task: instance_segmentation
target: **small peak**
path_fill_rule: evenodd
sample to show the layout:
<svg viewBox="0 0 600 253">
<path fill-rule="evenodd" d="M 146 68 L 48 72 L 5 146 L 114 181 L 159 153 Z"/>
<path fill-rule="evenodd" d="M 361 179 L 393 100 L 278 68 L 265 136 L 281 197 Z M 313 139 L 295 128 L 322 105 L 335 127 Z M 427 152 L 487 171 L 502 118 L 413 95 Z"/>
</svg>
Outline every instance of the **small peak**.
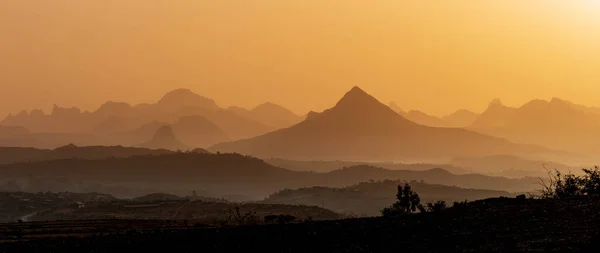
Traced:
<svg viewBox="0 0 600 253">
<path fill-rule="evenodd" d="M 172 127 L 168 125 L 162 125 L 155 133 L 154 139 L 166 138 L 175 138 Z"/>
<path fill-rule="evenodd" d="M 305 120 L 311 120 L 319 116 L 319 113 L 313 111 L 309 111 L 306 116 Z"/>
<path fill-rule="evenodd" d="M 342 105 L 345 104 L 353 104 L 360 105 L 364 103 L 375 102 L 380 103 L 376 99 L 357 86 L 354 86 L 351 90 L 346 93 L 340 100 L 336 106 Z"/>
<path fill-rule="evenodd" d="M 189 89 L 180 88 L 180 89 L 173 90 L 167 93 L 158 101 L 158 105 L 163 106 L 165 109 L 176 110 L 186 107 L 197 107 L 216 110 L 219 109 L 214 100 L 204 97 L 193 92 Z"/>
<path fill-rule="evenodd" d="M 77 148 L 77 146 L 72 143 L 70 143 L 70 144 L 59 147 L 54 149 L 55 150 L 65 150 Z"/>
<path fill-rule="evenodd" d="M 170 97 L 189 96 L 200 96 L 189 89 L 185 88 L 180 88 L 178 89 L 172 90 L 166 93 L 162 98 L 163 99 L 165 99 L 166 97 Z"/>
<path fill-rule="evenodd" d="M 494 99 L 489 103 L 488 108 L 499 106 L 497 107 L 503 107 L 504 105 L 500 98 L 496 98 Z"/>
<path fill-rule="evenodd" d="M 369 95 L 366 92 L 359 87 L 358 86 L 354 86 L 348 93 L 358 93 L 365 94 Z"/>
<path fill-rule="evenodd" d="M 426 170 L 431 173 L 442 174 L 451 174 L 450 172 L 444 169 L 440 168 L 433 168 L 429 170 Z"/>
<path fill-rule="evenodd" d="M 552 97 L 550 101 L 550 103 L 555 104 L 572 104 L 569 101 L 561 99 L 557 97 Z"/>
</svg>

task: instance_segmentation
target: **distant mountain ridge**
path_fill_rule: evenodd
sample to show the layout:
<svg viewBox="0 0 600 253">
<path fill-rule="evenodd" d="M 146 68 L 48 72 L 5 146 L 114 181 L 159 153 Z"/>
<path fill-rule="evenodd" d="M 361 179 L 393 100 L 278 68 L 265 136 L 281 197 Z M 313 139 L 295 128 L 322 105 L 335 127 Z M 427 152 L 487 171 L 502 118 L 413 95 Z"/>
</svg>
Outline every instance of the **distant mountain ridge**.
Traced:
<svg viewBox="0 0 600 253">
<path fill-rule="evenodd" d="M 539 99 L 533 100 L 519 107 L 510 107 L 503 105 L 501 101 L 497 100 L 492 101 L 488 107 L 469 128 L 479 132 L 509 139 L 517 142 L 540 145 L 556 149 L 583 152 L 600 152 L 600 115 L 589 109 L 558 98 L 553 98 L 548 101 Z"/>
<path fill-rule="evenodd" d="M 441 169 L 433 169 L 421 171 L 391 170 L 370 166 L 355 166 L 324 173 L 293 171 L 271 165 L 257 158 L 235 154 L 208 154 L 200 152 L 189 153 L 167 152 L 161 155 L 134 155 L 121 158 L 88 159 L 68 158 L 0 165 L 0 177 L 6 180 L 24 178 L 30 176 L 54 178 L 67 176 L 67 180 L 78 182 L 106 183 L 128 185 L 133 184 L 154 185 L 163 187 L 153 189 L 168 192 L 176 192 L 201 186 L 206 193 L 211 193 L 210 196 L 221 196 L 233 194 L 245 194 L 260 198 L 279 190 L 314 186 L 343 187 L 370 180 L 423 180 L 432 184 L 455 185 L 460 187 L 469 188 L 515 191 L 529 191 L 539 188 L 538 179 L 511 179 L 473 174 L 456 175 Z M 148 150 L 138 149 L 147 153 Z"/>
<path fill-rule="evenodd" d="M 189 128 L 186 133 L 193 136 L 205 135 L 206 141 L 194 140 L 189 141 L 195 146 L 206 146 L 231 139 L 243 139 L 263 134 L 281 127 L 286 127 L 300 121 L 300 117 L 287 109 L 272 103 L 265 103 L 251 110 L 242 109 L 237 111 L 220 108 L 214 100 L 201 96 L 188 89 L 176 89 L 165 94 L 155 104 L 146 104 L 132 105 L 122 102 L 108 101 L 92 112 L 83 112 L 76 107 L 65 108 L 55 105 L 51 113 L 46 115 L 42 110 L 22 111 L 17 114 L 7 116 L 0 124 L 8 126 L 21 126 L 30 130 L 31 134 L 30 138 L 38 141 L 29 141 L 29 145 L 48 147 L 61 145 L 76 141 L 72 135 L 96 135 L 81 139 L 79 144 L 90 145 L 104 145 L 108 144 L 133 145 L 130 141 L 126 143 L 119 140 L 136 139 L 135 137 L 116 138 L 110 137 L 116 135 L 123 137 L 123 133 L 129 132 L 153 122 L 161 122 L 165 124 L 175 124 L 179 121 L 189 116 L 201 116 L 211 122 L 204 125 L 210 125 L 214 123 L 221 131 L 214 130 L 215 136 L 207 136 L 208 131 L 193 133 Z M 0 144 L 18 142 L 18 140 L 0 140 Z M 54 134 L 54 139 L 47 139 L 48 134 Z M 57 138 L 56 134 L 61 134 L 63 137 Z M 0 138 L 3 138 L 1 130 Z"/>
<path fill-rule="evenodd" d="M 443 127 L 464 128 L 469 126 L 475 121 L 479 114 L 466 110 L 462 109 L 455 112 L 442 117 L 437 117 L 426 113 L 419 110 L 411 110 L 407 112 L 405 111 L 394 102 L 390 102 L 387 106 L 396 112 L 407 119 L 421 125 L 433 127 Z"/>
<path fill-rule="evenodd" d="M 261 157 L 275 157 L 301 160 L 312 159 L 329 160 L 401 160 L 407 158 L 429 158 L 452 157 L 459 155 L 509 154 L 539 152 L 543 149 L 515 144 L 500 138 L 493 137 L 462 129 L 450 128 L 438 128 L 423 126 L 406 119 L 359 88 L 354 87 L 333 107 L 321 113 L 313 114 L 304 121 L 286 129 L 282 129 L 260 136 L 249 139 L 219 144 L 212 147 L 211 151 L 236 152 Z"/>
</svg>

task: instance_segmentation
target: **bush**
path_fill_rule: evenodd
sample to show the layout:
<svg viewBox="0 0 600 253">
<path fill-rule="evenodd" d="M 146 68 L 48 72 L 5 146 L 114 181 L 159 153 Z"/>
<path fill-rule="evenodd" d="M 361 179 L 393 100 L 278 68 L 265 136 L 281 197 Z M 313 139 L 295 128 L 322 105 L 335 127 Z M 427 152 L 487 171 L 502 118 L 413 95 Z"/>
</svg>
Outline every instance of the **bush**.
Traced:
<svg viewBox="0 0 600 253">
<path fill-rule="evenodd" d="M 415 212 L 420 206 L 420 198 L 418 194 L 414 192 L 408 183 L 406 183 L 403 188 L 402 185 L 398 185 L 397 201 L 391 206 L 383 209 L 381 212 L 383 217 L 394 217 Z"/>
<path fill-rule="evenodd" d="M 562 175 L 557 169 L 554 173 L 548 172 L 549 176 L 546 181 L 540 178 L 542 188 L 541 192 L 542 198 L 565 198 L 575 196 L 596 195 L 600 194 L 600 170 L 597 166 L 592 169 L 583 169 L 584 175 L 582 176 L 577 176 L 571 173 Z"/>
</svg>

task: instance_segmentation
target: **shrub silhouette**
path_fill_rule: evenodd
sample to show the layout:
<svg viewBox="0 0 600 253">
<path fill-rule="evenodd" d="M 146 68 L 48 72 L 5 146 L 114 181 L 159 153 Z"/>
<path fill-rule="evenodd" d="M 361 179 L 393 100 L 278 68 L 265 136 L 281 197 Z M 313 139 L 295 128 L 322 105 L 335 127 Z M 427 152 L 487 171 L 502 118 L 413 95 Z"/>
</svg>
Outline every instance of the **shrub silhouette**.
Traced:
<svg viewBox="0 0 600 253">
<path fill-rule="evenodd" d="M 427 208 L 429 212 L 437 212 L 442 211 L 448 208 L 445 201 L 438 201 L 434 203 L 429 203 L 427 204 Z"/>
<path fill-rule="evenodd" d="M 574 196 L 595 195 L 600 194 L 600 168 L 597 166 L 592 169 L 582 169 L 585 175 L 581 176 L 577 176 L 571 173 L 567 174 L 562 174 L 556 169 L 554 173 L 548 172 L 549 176 L 547 182 L 540 178 L 542 187 L 541 194 L 541 198 L 565 198 Z"/>
<path fill-rule="evenodd" d="M 402 185 L 398 185 L 397 201 L 392 206 L 384 208 L 381 212 L 383 217 L 395 217 L 406 214 L 412 213 L 419 209 L 420 203 L 420 198 L 418 194 L 414 192 L 408 183 L 406 183 L 403 188 Z"/>
</svg>

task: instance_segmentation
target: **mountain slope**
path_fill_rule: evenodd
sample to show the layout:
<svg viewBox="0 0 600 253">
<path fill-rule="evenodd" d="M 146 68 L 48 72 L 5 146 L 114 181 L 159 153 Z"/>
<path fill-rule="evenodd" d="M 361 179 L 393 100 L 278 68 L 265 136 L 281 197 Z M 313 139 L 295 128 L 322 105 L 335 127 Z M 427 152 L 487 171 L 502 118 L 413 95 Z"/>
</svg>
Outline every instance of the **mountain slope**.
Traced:
<svg viewBox="0 0 600 253">
<path fill-rule="evenodd" d="M 236 152 L 262 157 L 275 157 L 292 159 L 357 160 L 396 160 L 418 158 L 432 159 L 462 155 L 487 154 L 509 154 L 532 151 L 530 148 L 514 144 L 505 140 L 484 135 L 462 129 L 428 127 L 416 124 L 406 119 L 359 88 L 354 87 L 332 108 L 318 114 L 314 114 L 306 120 L 289 128 L 279 130 L 257 137 L 245 140 L 219 144 L 212 147 L 211 151 Z"/>
</svg>

